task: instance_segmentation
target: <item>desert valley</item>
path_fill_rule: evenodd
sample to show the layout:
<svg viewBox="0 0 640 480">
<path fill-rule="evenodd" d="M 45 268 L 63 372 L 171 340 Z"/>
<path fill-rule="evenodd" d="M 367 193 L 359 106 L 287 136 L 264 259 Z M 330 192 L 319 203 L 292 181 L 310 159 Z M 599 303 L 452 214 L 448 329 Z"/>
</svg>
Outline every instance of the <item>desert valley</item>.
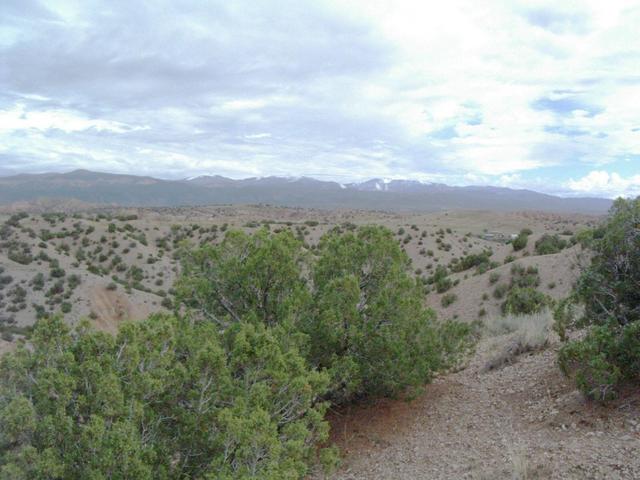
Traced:
<svg viewBox="0 0 640 480">
<path fill-rule="evenodd" d="M 0 480 L 640 480 L 640 74 L 640 0 L 509 0 L 425 2 L 418 0 L 152 0 L 0 0 Z"/>
<path fill-rule="evenodd" d="M 140 321 L 157 312 L 171 312 L 180 307 L 175 298 L 174 282 L 180 276 L 180 252 L 201 246 L 219 244 L 230 231 L 282 233 L 289 232 L 313 255 L 323 235 L 331 231 L 350 232 L 367 225 L 379 225 L 389 230 L 398 246 L 409 258 L 409 272 L 422 288 L 424 306 L 435 311 L 438 319 L 458 321 L 473 326 L 474 346 L 456 368 L 439 375 L 414 399 L 374 399 L 338 406 L 328 412 L 331 442 L 340 447 L 342 462 L 331 478 L 632 478 L 640 474 L 640 464 L 624 456 L 640 446 L 640 424 L 637 419 L 640 397 L 632 395 L 606 406 L 588 402 L 556 366 L 556 353 L 561 343 L 553 327 L 550 305 L 536 314 L 522 317 L 504 312 L 512 291 L 519 286 L 530 287 L 544 299 L 557 303 L 568 296 L 591 256 L 577 240 L 579 233 L 602 224 L 602 215 L 523 211 L 453 210 L 425 213 L 344 209 L 329 210 L 258 205 L 138 208 L 93 207 L 87 210 L 69 209 L 65 212 L 43 211 L 39 202 L 27 213 L 8 206 L 1 218 L 0 269 L 0 349 L 7 353 L 29 338 L 36 319 L 60 315 L 72 327 L 87 318 L 95 329 L 115 335 L 123 322 Z"/>
</svg>

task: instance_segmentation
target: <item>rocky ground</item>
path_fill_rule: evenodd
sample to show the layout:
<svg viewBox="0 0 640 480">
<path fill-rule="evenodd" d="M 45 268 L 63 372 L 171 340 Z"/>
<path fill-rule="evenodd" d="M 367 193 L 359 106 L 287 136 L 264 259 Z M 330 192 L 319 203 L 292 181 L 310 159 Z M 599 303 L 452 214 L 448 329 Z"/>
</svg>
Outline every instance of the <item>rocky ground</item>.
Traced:
<svg viewBox="0 0 640 480">
<path fill-rule="evenodd" d="M 628 393 L 611 405 L 606 407 L 585 401 L 570 381 L 562 377 L 555 362 L 555 347 L 520 356 L 516 362 L 501 369 L 485 371 L 486 362 L 493 355 L 495 338 L 481 341 L 471 362 L 464 370 L 443 376 L 427 387 L 425 393 L 414 401 L 383 401 L 364 407 L 354 407 L 332 414 L 332 434 L 345 456 L 340 470 L 330 478 L 343 480 L 366 479 L 640 479 L 640 392 Z"/>
</svg>

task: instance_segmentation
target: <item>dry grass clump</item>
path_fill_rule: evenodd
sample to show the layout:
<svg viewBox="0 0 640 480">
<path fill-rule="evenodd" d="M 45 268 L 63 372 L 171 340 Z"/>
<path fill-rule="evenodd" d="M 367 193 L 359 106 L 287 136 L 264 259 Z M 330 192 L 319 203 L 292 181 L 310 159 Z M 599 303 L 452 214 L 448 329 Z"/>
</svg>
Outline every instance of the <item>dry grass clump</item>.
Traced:
<svg viewBox="0 0 640 480">
<path fill-rule="evenodd" d="M 537 313 L 526 315 L 510 315 L 488 318 L 485 322 L 486 331 L 490 335 L 496 337 L 490 356 L 483 369 L 485 371 L 493 370 L 513 363 L 518 356 L 524 353 L 543 349 L 555 340 L 555 334 L 552 329 L 553 321 L 553 315 L 548 309 Z"/>
<path fill-rule="evenodd" d="M 533 478 L 526 448 L 519 445 L 515 446 L 510 448 L 508 452 L 512 468 L 511 476 L 512 480 L 528 480 Z"/>
</svg>

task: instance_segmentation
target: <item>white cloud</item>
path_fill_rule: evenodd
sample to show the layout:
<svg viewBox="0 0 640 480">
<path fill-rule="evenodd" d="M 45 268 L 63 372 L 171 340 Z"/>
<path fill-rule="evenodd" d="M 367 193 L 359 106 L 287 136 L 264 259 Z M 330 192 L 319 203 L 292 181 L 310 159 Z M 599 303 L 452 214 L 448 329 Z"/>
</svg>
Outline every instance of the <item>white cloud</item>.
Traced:
<svg viewBox="0 0 640 480">
<path fill-rule="evenodd" d="M 251 134 L 244 135 L 244 138 L 251 140 L 258 139 L 270 138 L 272 134 L 264 132 L 263 133 L 259 133 Z"/>
<path fill-rule="evenodd" d="M 614 1 L 605 5 L 596 0 L 573 2 L 564 6 L 552 1 L 486 2 L 481 5 L 469 0 L 454 0 L 444 3 L 386 0 L 349 1 L 353 11 L 361 12 L 398 50 L 393 68 L 364 89 L 367 106 L 377 108 L 376 114 L 393 117 L 413 139 L 447 126 L 455 126 L 459 137 L 431 141 L 443 149 L 442 157 L 448 166 L 482 174 L 498 175 L 575 162 L 599 165 L 611 162 L 620 157 L 640 153 L 640 135 L 633 131 L 640 113 L 640 88 L 636 85 L 623 85 L 624 79 L 637 77 L 637 60 L 640 55 L 640 37 L 630 32 L 640 20 L 638 4 L 630 1 Z M 545 97 L 555 101 L 574 97 L 577 92 L 603 110 L 594 116 L 579 108 L 565 116 L 531 108 L 535 100 Z M 578 145 L 573 138 L 546 130 L 550 126 L 558 126 L 565 130 L 583 130 L 585 134 Z M 466 115 L 471 101 L 482 117 L 482 124 L 470 125 Z M 539 15 L 530 19 L 523 13 L 535 8 Z M 635 60 L 623 61 L 622 56 L 630 54 Z M 376 99 L 384 103 L 376 106 Z"/>
<path fill-rule="evenodd" d="M 232 100 L 224 103 L 222 106 L 223 109 L 234 110 L 250 110 L 263 108 L 267 103 L 263 100 L 257 99 L 259 100 L 244 99 L 239 100 Z"/>
<path fill-rule="evenodd" d="M 117 1 L 74 4 L 60 0 L 47 7 L 64 22 L 42 22 L 25 10 L 25 19 L 11 27 L 20 30 L 20 49 L 0 42 L 0 52 L 7 65 L 0 80 L 0 151 L 13 161 L 12 170 L 53 165 L 48 152 L 59 152 L 66 162 L 86 165 L 90 158 L 108 158 L 107 168 L 155 171 L 157 175 L 191 175 L 194 169 L 235 176 L 280 174 L 301 175 L 317 173 L 342 179 L 371 177 L 420 178 L 457 183 L 491 183 L 559 190 L 568 175 L 545 179 L 540 172 L 561 172 L 563 165 L 577 171 L 617 170 L 616 162 L 640 156 L 640 35 L 640 5 L 637 0 L 555 0 L 515 0 L 426 2 L 421 0 L 347 0 L 272 2 L 194 2 L 188 9 L 166 1 L 160 8 L 140 3 L 121 9 Z M 610 174 L 606 181 L 591 185 L 605 192 L 624 191 L 627 180 Z M 590 193 L 588 180 L 577 179 L 570 191 Z M 138 125 L 149 125 L 148 130 L 130 135 L 110 135 L 142 130 Z M 169 26 L 178 21 L 180 36 Z"/>
<path fill-rule="evenodd" d="M 603 170 L 593 170 L 585 176 L 576 180 L 572 179 L 567 182 L 567 188 L 571 191 L 578 194 L 586 194 L 610 197 L 611 198 L 621 196 L 627 197 L 640 195 L 640 174 L 629 177 L 624 177 L 615 172 L 610 173 Z"/>
<path fill-rule="evenodd" d="M 73 111 L 61 109 L 26 111 L 24 104 L 17 104 L 12 108 L 0 111 L 0 132 L 8 133 L 13 131 L 26 130 L 35 130 L 44 131 L 54 129 L 69 133 L 93 129 L 100 131 L 108 131 L 116 133 L 121 133 L 144 129 L 149 127 L 132 127 L 121 122 L 87 118 Z"/>
</svg>

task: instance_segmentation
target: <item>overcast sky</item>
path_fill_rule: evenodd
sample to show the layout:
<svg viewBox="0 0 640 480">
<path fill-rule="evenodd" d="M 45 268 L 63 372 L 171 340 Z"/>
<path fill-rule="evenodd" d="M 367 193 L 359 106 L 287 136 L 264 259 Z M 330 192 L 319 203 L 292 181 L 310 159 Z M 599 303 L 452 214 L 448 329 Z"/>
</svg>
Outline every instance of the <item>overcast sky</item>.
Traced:
<svg viewBox="0 0 640 480">
<path fill-rule="evenodd" d="M 570 195 L 640 195 L 640 1 L 499 1 L 449 0 L 444 2 L 388 0 L 336 1 L 125 1 L 2 0 L 0 4 L 0 176 L 21 172 L 66 171 L 78 168 L 176 178 L 215 173 L 236 178 L 269 175 L 309 176 L 348 181 L 377 177 L 417 179 L 455 184 L 493 184 Z"/>
</svg>

